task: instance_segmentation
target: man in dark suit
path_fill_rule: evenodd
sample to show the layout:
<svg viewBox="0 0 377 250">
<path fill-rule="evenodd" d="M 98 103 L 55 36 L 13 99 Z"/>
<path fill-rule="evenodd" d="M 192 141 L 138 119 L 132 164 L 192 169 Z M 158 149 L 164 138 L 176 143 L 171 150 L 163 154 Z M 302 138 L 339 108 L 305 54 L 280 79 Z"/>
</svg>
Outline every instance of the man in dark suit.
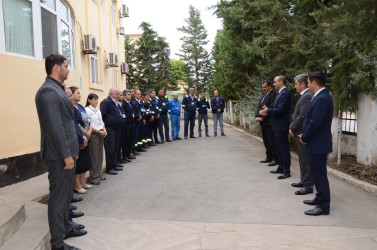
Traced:
<svg viewBox="0 0 377 250">
<path fill-rule="evenodd" d="M 130 90 L 124 90 L 123 93 L 124 98 L 122 102 L 123 103 L 123 107 L 126 117 L 126 124 L 124 141 L 122 150 L 122 154 L 123 160 L 130 162 L 132 157 L 130 156 L 131 152 L 131 147 L 132 147 L 131 143 L 133 138 L 134 125 L 135 121 L 136 112 L 132 103 L 131 102 L 132 95 Z"/>
<path fill-rule="evenodd" d="M 308 154 L 305 145 L 301 144 L 298 135 L 302 133 L 302 127 L 308 107 L 309 107 L 313 94 L 308 87 L 308 74 L 301 74 L 295 77 L 295 87 L 297 92 L 300 96 L 295 106 L 294 113 L 293 113 L 289 131 L 290 135 L 294 137 L 298 151 L 300 170 L 300 182 L 290 184 L 294 187 L 299 187 L 303 188 L 295 192 L 296 195 L 305 195 L 313 192 L 313 180 L 312 182 L 310 167 Z"/>
<path fill-rule="evenodd" d="M 275 143 L 275 140 L 271 125 L 271 115 L 260 116 L 259 111 L 265 106 L 268 108 L 273 108 L 273 104 L 275 100 L 276 96 L 276 92 L 272 88 L 272 82 L 265 80 L 262 84 L 262 89 L 264 93 L 259 102 L 258 108 L 255 115 L 255 121 L 259 123 L 261 127 L 262 131 L 262 136 L 266 151 L 266 159 L 260 161 L 260 163 L 269 163 L 268 166 L 273 166 L 278 165 L 278 161 Z"/>
<path fill-rule="evenodd" d="M 187 139 L 189 126 L 190 124 L 190 138 L 196 138 L 194 135 L 195 120 L 197 108 L 198 106 L 198 100 L 196 96 L 194 96 L 195 90 L 194 88 L 190 88 L 190 92 L 188 95 L 184 96 L 182 103 L 182 107 L 184 110 L 184 139 Z"/>
<path fill-rule="evenodd" d="M 274 106 L 271 110 L 265 105 L 259 114 L 263 116 L 264 115 L 271 115 L 271 121 L 272 129 L 274 133 L 276 146 L 279 160 L 279 165 L 277 169 L 269 172 L 276 174 L 277 173 L 282 173 L 277 179 L 285 179 L 291 177 L 290 172 L 291 159 L 289 145 L 288 136 L 290 116 L 290 112 L 291 96 L 286 86 L 286 79 L 283 75 L 274 77 L 274 87 L 278 92 L 274 102 Z"/>
<path fill-rule="evenodd" d="M 313 98 L 306 114 L 302 130 L 302 135 L 299 135 L 302 144 L 307 145 L 307 149 L 309 156 L 310 165 L 312 176 L 317 192 L 316 197 L 312 200 L 305 200 L 304 203 L 308 205 L 317 205 L 314 209 L 309 210 L 304 212 L 307 215 L 328 215 L 330 211 L 330 190 L 327 175 L 326 162 L 327 164 L 327 155 L 332 152 L 332 140 L 331 127 L 333 112 L 333 103 L 332 98 L 329 92 L 325 87 L 326 79 L 323 73 L 319 72 L 314 72 L 308 75 L 309 85 L 308 83 L 309 88 L 314 94 Z"/>
<path fill-rule="evenodd" d="M 125 128 L 122 112 L 117 102 L 119 94 L 119 90 L 116 88 L 111 88 L 109 92 L 109 96 L 101 102 L 100 107 L 101 114 L 106 127 L 107 133 L 108 133 L 104 140 L 104 144 L 106 161 L 106 173 L 113 175 L 118 175 L 115 171 L 119 171 L 124 170 L 118 166 L 116 157 L 119 145 L 120 130 Z"/>
<path fill-rule="evenodd" d="M 41 140 L 41 156 L 45 161 L 48 167 L 49 175 L 48 175 L 50 187 L 48 206 L 48 218 L 51 237 L 50 243 L 52 249 L 79 249 L 68 245 L 63 240 L 68 236 L 81 236 L 87 232 L 74 229 L 69 222 L 69 207 L 71 202 L 75 171 L 75 162 L 77 158 L 79 150 L 79 145 L 75 127 L 74 116 L 74 107 L 71 101 L 66 94 L 62 83 L 68 78 L 69 70 L 66 58 L 60 55 L 50 54 L 45 61 L 45 67 L 48 77 L 37 93 L 35 99 L 40 124 Z"/>
</svg>

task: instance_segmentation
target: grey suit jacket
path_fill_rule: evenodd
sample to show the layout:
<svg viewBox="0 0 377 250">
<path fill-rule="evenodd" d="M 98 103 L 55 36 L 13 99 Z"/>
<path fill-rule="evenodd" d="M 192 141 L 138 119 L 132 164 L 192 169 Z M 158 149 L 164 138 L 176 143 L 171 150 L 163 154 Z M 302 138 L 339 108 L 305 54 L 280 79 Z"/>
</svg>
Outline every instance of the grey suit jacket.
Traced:
<svg viewBox="0 0 377 250">
<path fill-rule="evenodd" d="M 291 132 L 297 135 L 301 133 L 303 124 L 305 118 L 306 112 L 310 104 L 313 94 L 310 90 L 308 90 L 300 97 L 295 106 L 294 112 L 292 116 L 292 120 L 290 126 Z"/>
<path fill-rule="evenodd" d="M 79 148 L 74 120 L 74 107 L 71 101 L 63 89 L 55 82 L 50 78 L 47 77 L 45 81 L 36 94 L 35 101 L 39 119 L 41 136 L 41 157 L 50 160 L 62 160 L 70 156 L 74 159 L 78 156 Z"/>
</svg>

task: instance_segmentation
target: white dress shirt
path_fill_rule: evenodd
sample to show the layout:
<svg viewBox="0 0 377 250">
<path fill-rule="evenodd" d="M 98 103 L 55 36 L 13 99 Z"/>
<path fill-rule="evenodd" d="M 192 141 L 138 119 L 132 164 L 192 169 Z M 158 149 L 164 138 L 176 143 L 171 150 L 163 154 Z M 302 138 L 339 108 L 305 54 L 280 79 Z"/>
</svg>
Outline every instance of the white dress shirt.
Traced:
<svg viewBox="0 0 377 250">
<path fill-rule="evenodd" d="M 94 129 L 99 130 L 103 129 L 104 128 L 104 124 L 102 118 L 102 116 L 100 110 L 97 109 L 89 105 L 89 106 L 85 108 L 86 113 L 87 113 L 91 120 L 91 124 Z"/>
</svg>

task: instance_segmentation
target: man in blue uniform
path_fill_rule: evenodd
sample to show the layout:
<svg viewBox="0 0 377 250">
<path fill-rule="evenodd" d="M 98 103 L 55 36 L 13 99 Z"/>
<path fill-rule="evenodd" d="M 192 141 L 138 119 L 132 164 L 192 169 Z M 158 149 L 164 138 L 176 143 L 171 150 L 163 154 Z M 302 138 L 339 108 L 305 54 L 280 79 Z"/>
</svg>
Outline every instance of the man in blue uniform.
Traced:
<svg viewBox="0 0 377 250">
<path fill-rule="evenodd" d="M 151 112 L 151 113 L 154 117 L 154 119 L 152 123 L 152 128 L 154 143 L 157 144 L 161 144 L 161 143 L 158 139 L 157 131 L 158 131 L 160 115 L 160 108 L 158 103 L 158 99 L 156 96 L 156 92 L 155 90 L 151 90 L 150 93 L 150 100 L 151 108 L 150 106 Z"/>
<path fill-rule="evenodd" d="M 194 96 L 195 90 L 194 88 L 190 88 L 190 94 L 185 96 L 182 103 L 182 108 L 185 110 L 184 115 L 184 138 L 187 139 L 188 135 L 188 127 L 190 123 L 190 138 L 196 138 L 194 135 L 194 131 L 196 112 L 198 104 L 198 98 Z"/>
<path fill-rule="evenodd" d="M 172 138 L 174 142 L 176 140 L 181 140 L 181 138 L 179 136 L 180 129 L 181 109 L 181 103 L 178 99 L 178 94 L 176 93 L 173 94 L 173 99 L 169 101 L 169 109 L 171 121 Z"/>
<path fill-rule="evenodd" d="M 202 92 L 201 94 L 201 98 L 199 99 L 198 106 L 198 125 L 199 123 L 198 132 L 200 138 L 202 135 L 202 131 L 201 127 L 202 123 L 202 120 L 204 120 L 205 130 L 206 137 L 211 137 L 209 136 L 208 125 L 208 110 L 210 110 L 210 105 L 208 101 L 205 97 L 205 92 Z"/>
<path fill-rule="evenodd" d="M 224 98 L 219 96 L 219 91 L 217 90 L 214 91 L 214 96 L 211 100 L 211 108 L 213 113 L 214 127 L 214 136 L 217 136 L 217 121 L 219 121 L 220 127 L 220 131 L 222 136 L 225 136 L 223 125 L 223 114 L 225 106 L 225 102 Z"/>
<path fill-rule="evenodd" d="M 164 143 L 166 138 L 166 142 L 172 142 L 169 137 L 169 119 L 168 115 L 169 103 L 168 99 L 165 95 L 165 91 L 164 89 L 160 89 L 158 95 L 159 93 L 158 100 L 158 104 L 160 113 L 159 126 L 159 132 L 161 140 L 161 143 Z M 165 129 L 165 136 L 164 133 L 164 127 Z"/>
</svg>

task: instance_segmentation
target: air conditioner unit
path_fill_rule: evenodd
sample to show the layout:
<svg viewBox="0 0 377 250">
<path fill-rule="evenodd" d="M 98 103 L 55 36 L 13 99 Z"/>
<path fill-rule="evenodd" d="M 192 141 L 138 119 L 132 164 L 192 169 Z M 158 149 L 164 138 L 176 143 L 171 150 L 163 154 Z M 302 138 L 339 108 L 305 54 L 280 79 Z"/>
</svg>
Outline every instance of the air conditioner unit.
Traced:
<svg viewBox="0 0 377 250">
<path fill-rule="evenodd" d="M 122 63 L 121 66 L 121 73 L 124 74 L 129 74 L 129 65 L 126 63 Z"/>
<path fill-rule="evenodd" d="M 97 48 L 96 41 L 95 37 L 91 34 L 86 34 L 84 35 L 83 44 L 83 52 L 86 54 L 97 54 Z"/>
<path fill-rule="evenodd" d="M 120 27 L 117 29 L 117 33 L 121 35 L 125 35 L 125 31 L 124 27 Z"/>
<path fill-rule="evenodd" d="M 122 4 L 122 8 L 120 10 L 120 16 L 121 18 L 125 17 L 129 17 L 129 9 L 127 5 L 126 4 Z"/>
<path fill-rule="evenodd" d="M 115 53 L 109 53 L 109 55 L 108 66 L 113 67 L 118 67 L 118 61 L 117 54 Z"/>
</svg>

